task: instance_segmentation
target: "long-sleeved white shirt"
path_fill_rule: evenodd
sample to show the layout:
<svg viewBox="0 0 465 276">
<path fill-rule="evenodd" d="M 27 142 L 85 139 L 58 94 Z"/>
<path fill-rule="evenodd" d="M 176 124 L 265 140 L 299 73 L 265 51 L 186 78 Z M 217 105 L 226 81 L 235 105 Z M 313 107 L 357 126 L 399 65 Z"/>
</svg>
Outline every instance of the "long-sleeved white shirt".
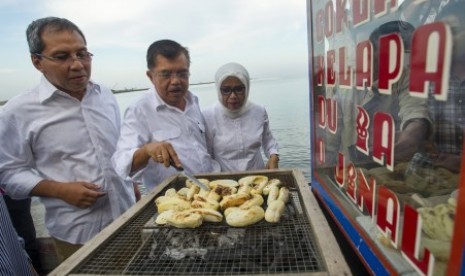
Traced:
<svg viewBox="0 0 465 276">
<path fill-rule="evenodd" d="M 266 157 L 278 153 L 278 145 L 272 134 L 270 129 L 268 116 L 265 107 L 249 102 L 248 110 L 239 116 L 234 118 L 227 115 L 223 112 L 223 107 L 218 103 L 206 108 L 203 112 L 205 118 L 207 129 L 207 139 L 209 150 L 212 156 L 220 165 L 222 171 L 240 171 L 264 169 L 265 165 L 263 160 L 261 151 L 262 149 Z"/>
<path fill-rule="evenodd" d="M 15 198 L 26 198 L 35 186 L 44 179 L 63 182 L 84 181 L 99 185 L 102 191 L 106 191 L 107 195 L 100 198 L 91 207 L 83 209 L 73 206 L 58 198 L 42 197 L 41 200 L 46 209 L 45 224 L 52 237 L 74 244 L 83 244 L 104 228 L 134 203 L 135 199 L 132 183 L 122 181 L 116 173 L 111 164 L 111 157 L 115 150 L 120 128 L 120 115 L 116 100 L 110 90 L 99 85 L 90 83 L 81 102 L 57 89 L 43 76 L 40 84 L 33 89 L 9 100 L 0 113 L 0 135 L 2 143 L 0 150 L 0 183 L 7 193 Z"/>
<path fill-rule="evenodd" d="M 154 87 L 125 110 L 124 120 L 116 151 L 113 157 L 113 164 L 120 176 L 124 178 L 131 177 L 136 182 L 142 182 L 148 190 L 152 189 L 166 178 L 176 173 L 175 169 L 171 167 L 167 168 L 162 164 L 157 163 L 150 159 L 146 167 L 137 172 L 131 173 L 132 162 L 135 151 L 147 143 L 165 141 L 171 143 L 186 172 L 197 173 L 219 171 L 219 165 L 214 165 L 211 156 L 207 153 L 205 134 L 205 123 L 198 104 L 198 99 L 189 91 L 186 96 L 186 106 L 184 111 L 166 104 L 158 95 Z"/>
</svg>

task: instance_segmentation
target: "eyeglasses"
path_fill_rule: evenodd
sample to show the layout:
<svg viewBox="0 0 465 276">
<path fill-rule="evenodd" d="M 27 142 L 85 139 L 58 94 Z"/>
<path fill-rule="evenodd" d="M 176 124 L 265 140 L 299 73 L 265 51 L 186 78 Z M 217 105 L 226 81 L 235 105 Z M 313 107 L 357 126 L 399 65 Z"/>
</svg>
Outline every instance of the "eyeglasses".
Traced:
<svg viewBox="0 0 465 276">
<path fill-rule="evenodd" d="M 164 80 L 169 80 L 173 77 L 175 77 L 184 80 L 188 79 L 190 75 L 190 72 L 186 71 L 175 72 L 163 71 L 161 72 L 156 73 L 156 76 Z"/>
<path fill-rule="evenodd" d="M 87 63 L 91 61 L 93 56 L 93 54 L 87 51 L 79 51 L 74 54 L 64 53 L 57 54 L 53 56 L 46 56 L 38 53 L 34 53 L 32 54 L 40 58 L 45 58 L 51 61 L 62 64 L 71 64 L 75 59 L 81 62 L 82 63 Z"/>
<path fill-rule="evenodd" d="M 233 92 L 237 95 L 241 95 L 245 93 L 245 86 L 236 86 L 232 87 L 228 86 L 223 86 L 225 87 L 220 87 L 220 90 L 223 95 L 229 95 Z"/>
</svg>

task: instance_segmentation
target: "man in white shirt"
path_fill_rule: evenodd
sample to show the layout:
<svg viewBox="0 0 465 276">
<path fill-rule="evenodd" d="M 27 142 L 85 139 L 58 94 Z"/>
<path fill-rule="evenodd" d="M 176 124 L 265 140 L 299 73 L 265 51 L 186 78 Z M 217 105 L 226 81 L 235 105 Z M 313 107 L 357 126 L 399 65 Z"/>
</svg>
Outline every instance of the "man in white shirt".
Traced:
<svg viewBox="0 0 465 276">
<path fill-rule="evenodd" d="M 187 172 L 192 173 L 219 171 L 219 166 L 211 158 L 207 151 L 205 135 L 205 123 L 198 104 L 198 98 L 188 90 L 190 58 L 188 50 L 173 40 L 162 40 L 154 42 L 148 49 L 147 56 L 147 75 L 154 86 L 144 95 L 126 110 L 120 138 L 117 146 L 117 150 L 113 157 L 113 164 L 122 178 L 131 177 L 136 182 L 142 182 L 149 191 L 166 178 L 178 172 L 171 164 L 177 167 L 183 167 Z"/>
<path fill-rule="evenodd" d="M 120 130 L 120 119 L 119 108 L 113 94 L 109 89 L 90 81 L 92 54 L 88 51 L 84 35 L 76 25 L 66 19 L 51 17 L 34 20 L 26 31 L 32 63 L 43 75 L 39 83 L 36 87 L 9 100 L 0 114 L 0 135 L 2 139 L 0 150 L 0 182 L 7 194 L 14 198 L 25 198 L 31 196 L 39 196 L 46 209 L 45 223 L 50 235 L 54 238 L 58 252 L 64 260 L 109 224 L 135 202 L 134 187 L 130 182 L 123 182 L 116 173 L 111 164 L 111 157 L 115 149 Z"/>
</svg>

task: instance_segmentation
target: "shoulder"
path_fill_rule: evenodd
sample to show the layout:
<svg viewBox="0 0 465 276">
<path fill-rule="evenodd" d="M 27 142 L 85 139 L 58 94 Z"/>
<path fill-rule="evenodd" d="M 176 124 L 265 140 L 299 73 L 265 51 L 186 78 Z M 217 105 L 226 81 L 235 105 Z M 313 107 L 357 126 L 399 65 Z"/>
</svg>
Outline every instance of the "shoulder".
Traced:
<svg viewBox="0 0 465 276">
<path fill-rule="evenodd" d="M 28 111 L 34 106 L 40 107 L 40 102 L 37 90 L 35 87 L 34 89 L 26 91 L 20 94 L 15 96 L 7 101 L 4 105 L 0 107 L 0 110 L 3 117 L 11 115 L 18 116 L 27 115 Z"/>
<path fill-rule="evenodd" d="M 208 106 L 202 109 L 202 112 L 204 116 L 213 116 L 215 113 L 216 108 L 216 104 L 214 104 L 209 106 Z"/>
<path fill-rule="evenodd" d="M 253 116 L 262 115 L 266 115 L 267 112 L 266 111 L 265 107 L 262 105 L 257 104 L 249 101 L 248 103 L 249 107 L 248 106 L 249 111 L 248 113 Z"/>
</svg>

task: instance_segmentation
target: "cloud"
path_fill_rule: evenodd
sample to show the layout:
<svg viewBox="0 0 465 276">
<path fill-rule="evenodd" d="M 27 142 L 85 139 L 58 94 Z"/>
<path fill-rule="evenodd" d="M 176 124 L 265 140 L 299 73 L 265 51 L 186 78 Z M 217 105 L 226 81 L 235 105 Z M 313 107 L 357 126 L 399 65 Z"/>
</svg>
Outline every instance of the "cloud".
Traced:
<svg viewBox="0 0 465 276">
<path fill-rule="evenodd" d="M 28 24 L 34 19 L 46 16 L 55 16 L 68 18 L 79 26 L 85 34 L 91 51 L 95 54 L 93 65 L 93 77 L 111 86 L 116 85 L 123 87 L 145 86 L 149 84 L 145 76 L 145 53 L 149 45 L 156 40 L 168 38 L 173 39 L 190 49 L 192 61 L 191 72 L 191 82 L 211 81 L 217 68 L 227 62 L 234 61 L 243 63 L 254 77 L 265 77 L 306 75 L 307 61 L 306 1 L 300 0 L 199 0 L 193 1 L 177 0 L 0 0 L 1 15 L 8 15 L 2 19 L 12 24 L 4 23 L 0 30 L 10 46 L 0 45 L 4 62 L 3 66 L 25 72 L 33 71 L 27 56 L 27 45 L 23 35 Z M 10 54 L 3 56 L 2 52 Z"/>
</svg>

